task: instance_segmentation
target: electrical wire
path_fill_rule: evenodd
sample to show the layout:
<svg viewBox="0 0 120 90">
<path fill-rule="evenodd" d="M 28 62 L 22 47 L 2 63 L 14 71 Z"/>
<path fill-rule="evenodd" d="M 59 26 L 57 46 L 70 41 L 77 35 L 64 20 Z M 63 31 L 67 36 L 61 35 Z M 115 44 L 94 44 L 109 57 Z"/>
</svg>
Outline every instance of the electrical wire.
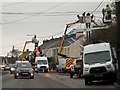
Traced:
<svg viewBox="0 0 120 90">
<path fill-rule="evenodd" d="M 51 10 L 56 8 L 64 4 L 66 2 L 63 2 L 59 4 L 50 8 L 45 10 L 40 13 L 32 14 L 34 15 L 29 16 L 19 19 L 18 19 L 14 21 L 3 23 L 1 24 L 8 24 L 20 21 L 23 21 L 24 20 L 32 17 L 40 14 Z"/>
<path fill-rule="evenodd" d="M 16 3 L 8 4 L 0 6 L 1 7 L 3 8 L 6 7 L 15 5 L 24 3 L 26 2 L 18 2 Z"/>
<path fill-rule="evenodd" d="M 65 32 L 63 31 L 52 35 L 46 36 L 41 36 L 37 35 L 37 38 L 48 38 L 54 36 L 55 36 L 59 35 Z M 33 36 L 37 34 L 35 34 L 27 34 L 27 36 Z"/>
<path fill-rule="evenodd" d="M 91 13 L 92 14 L 101 6 L 104 0 L 102 0 L 100 3 Z"/>
</svg>

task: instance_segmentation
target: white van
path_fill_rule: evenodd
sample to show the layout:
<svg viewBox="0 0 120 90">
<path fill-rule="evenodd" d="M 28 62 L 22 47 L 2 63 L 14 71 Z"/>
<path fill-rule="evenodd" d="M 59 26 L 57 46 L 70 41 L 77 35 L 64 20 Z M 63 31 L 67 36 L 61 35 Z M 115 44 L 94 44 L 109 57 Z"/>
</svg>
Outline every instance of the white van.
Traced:
<svg viewBox="0 0 120 90">
<path fill-rule="evenodd" d="M 93 81 L 96 80 L 108 80 L 109 82 L 109 83 L 113 84 L 113 83 L 116 78 L 116 70 L 118 69 L 117 60 L 115 54 L 115 52 L 111 48 L 109 43 L 100 43 L 98 44 L 92 44 L 84 46 L 83 59 L 83 75 L 85 79 L 85 85 L 87 85 Z"/>
<path fill-rule="evenodd" d="M 47 57 L 36 57 L 35 62 L 36 65 L 39 69 L 39 71 L 43 71 L 43 68 L 45 72 L 47 72 L 49 67 L 48 62 L 48 61 Z"/>
</svg>

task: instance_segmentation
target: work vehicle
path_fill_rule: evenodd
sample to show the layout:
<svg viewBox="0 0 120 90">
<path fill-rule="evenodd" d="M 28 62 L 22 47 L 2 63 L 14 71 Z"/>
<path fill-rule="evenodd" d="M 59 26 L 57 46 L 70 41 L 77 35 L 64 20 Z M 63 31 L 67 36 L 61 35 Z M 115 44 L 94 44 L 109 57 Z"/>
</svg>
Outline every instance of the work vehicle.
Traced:
<svg viewBox="0 0 120 90">
<path fill-rule="evenodd" d="M 48 72 L 49 64 L 48 66 L 48 61 L 47 57 L 36 57 L 35 59 L 35 63 L 36 65 L 39 69 L 39 71 L 43 71 L 44 70 L 46 72 Z"/>
<path fill-rule="evenodd" d="M 92 44 L 84 46 L 83 63 L 83 74 L 85 81 L 85 85 L 87 85 L 91 83 L 93 82 L 91 81 L 98 80 L 105 80 L 109 81 L 110 84 L 113 84 L 116 79 L 117 75 L 116 77 L 116 72 L 118 68 L 116 56 L 114 49 L 111 48 L 109 43 L 99 43 L 97 44 Z"/>
<path fill-rule="evenodd" d="M 42 50 L 41 50 L 39 45 L 38 47 L 38 42 L 39 42 L 36 38 L 36 34 L 32 39 L 31 41 L 26 41 L 21 55 L 20 58 L 22 60 L 26 61 L 26 58 L 23 58 L 23 55 L 27 44 L 32 43 L 36 44 L 35 45 L 34 53 L 32 59 L 29 60 L 33 68 L 35 68 L 35 59 L 39 52 L 40 56 L 42 54 Z"/>
<path fill-rule="evenodd" d="M 7 64 L 6 66 L 5 64 L 4 70 L 10 70 L 10 66 Z"/>
<path fill-rule="evenodd" d="M 23 77 L 28 77 L 32 79 L 34 78 L 34 71 L 31 65 L 31 63 L 25 61 L 21 61 L 21 62 L 17 64 L 17 66 L 14 76 L 15 79 Z"/>
<path fill-rule="evenodd" d="M 15 72 L 16 68 L 16 64 L 12 64 L 10 68 L 10 73 L 13 74 Z"/>
<path fill-rule="evenodd" d="M 63 59 L 58 59 L 58 65 L 56 65 L 57 69 L 57 72 L 65 72 L 66 60 L 65 58 L 61 58 Z"/>
<path fill-rule="evenodd" d="M 70 78 L 73 78 L 74 74 L 76 74 L 78 79 L 79 78 L 80 78 L 83 73 L 83 60 L 81 59 L 75 59 L 74 61 L 70 66 Z"/>
<path fill-rule="evenodd" d="M 57 68 L 57 72 L 61 72 L 65 73 L 66 72 L 70 72 L 70 65 L 72 64 L 75 59 L 69 58 L 62 58 L 58 60 L 59 65 L 58 63 Z"/>
</svg>

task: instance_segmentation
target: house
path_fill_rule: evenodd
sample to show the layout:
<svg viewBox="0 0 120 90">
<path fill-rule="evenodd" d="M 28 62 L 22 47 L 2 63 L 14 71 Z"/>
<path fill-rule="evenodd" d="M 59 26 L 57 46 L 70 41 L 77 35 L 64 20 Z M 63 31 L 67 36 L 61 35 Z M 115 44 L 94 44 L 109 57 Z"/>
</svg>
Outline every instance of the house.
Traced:
<svg viewBox="0 0 120 90">
<path fill-rule="evenodd" d="M 63 48 L 61 53 L 67 55 L 69 57 L 74 57 L 72 58 L 76 57 L 74 58 L 80 58 L 81 56 L 82 48 L 83 50 L 82 46 L 84 43 L 85 39 L 83 33 L 84 32 L 77 32 L 77 33 L 72 36 L 72 37 L 65 40 L 64 41 Z M 53 57 L 57 60 L 56 61 L 58 61 L 58 59 L 63 58 L 60 56 L 58 56 L 58 51 L 59 51 L 62 40 L 62 37 L 58 37 L 60 38 L 54 38 L 56 39 L 53 38 L 49 40 L 44 40 L 42 45 L 41 46 L 42 52 L 43 52 L 45 56 L 49 57 Z"/>
</svg>

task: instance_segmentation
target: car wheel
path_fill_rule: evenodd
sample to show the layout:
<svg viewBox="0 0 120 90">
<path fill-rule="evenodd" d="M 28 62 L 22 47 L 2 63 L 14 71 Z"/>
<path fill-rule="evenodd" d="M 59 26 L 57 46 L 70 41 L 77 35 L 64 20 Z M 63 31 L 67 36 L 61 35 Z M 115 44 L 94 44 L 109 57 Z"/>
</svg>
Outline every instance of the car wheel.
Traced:
<svg viewBox="0 0 120 90">
<path fill-rule="evenodd" d="M 14 76 L 15 79 L 17 79 L 17 76 Z"/>
<path fill-rule="evenodd" d="M 29 77 L 32 79 L 34 79 L 34 75 L 33 77 Z"/>
</svg>

